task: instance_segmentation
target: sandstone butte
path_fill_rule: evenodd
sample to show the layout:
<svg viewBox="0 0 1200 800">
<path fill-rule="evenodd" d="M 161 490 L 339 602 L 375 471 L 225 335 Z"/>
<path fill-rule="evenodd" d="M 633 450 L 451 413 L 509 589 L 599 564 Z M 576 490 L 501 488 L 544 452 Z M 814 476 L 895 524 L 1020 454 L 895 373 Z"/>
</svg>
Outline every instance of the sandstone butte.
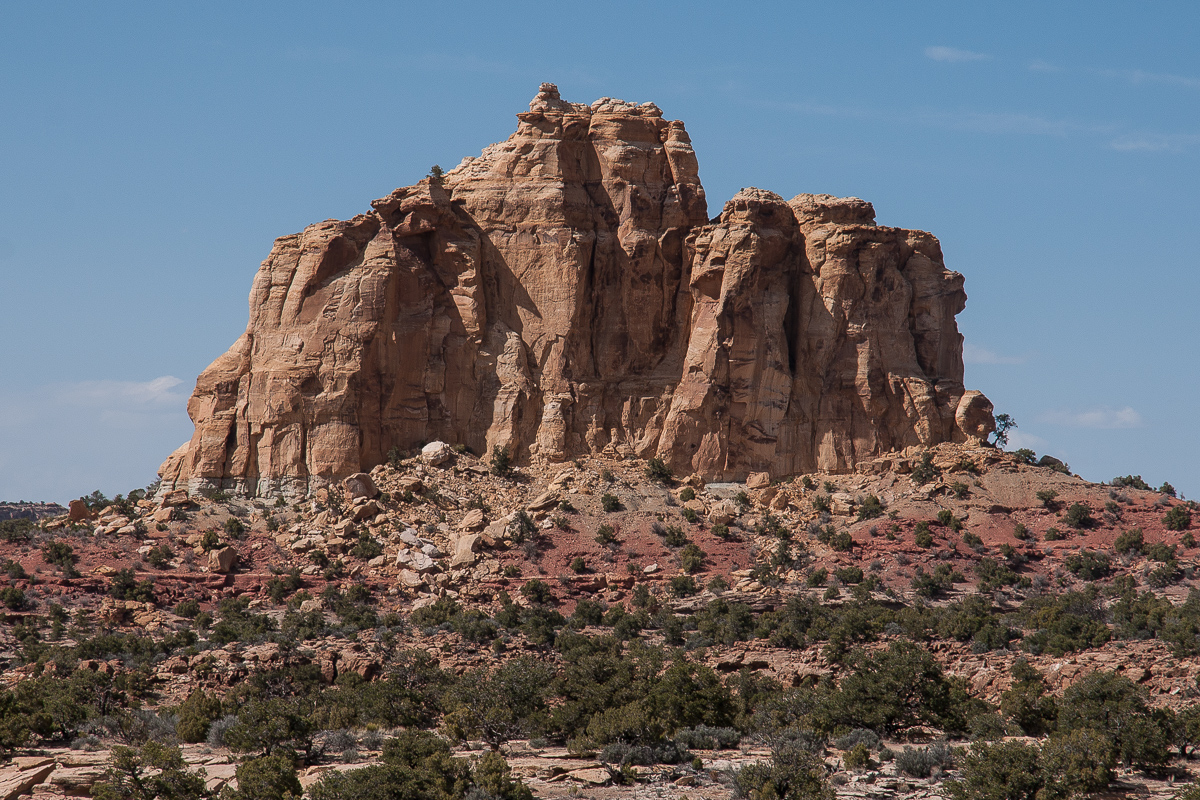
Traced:
<svg viewBox="0 0 1200 800">
<path fill-rule="evenodd" d="M 666 121 L 657 106 L 603 98 L 590 105 L 563 102 L 555 85 L 543 84 L 513 135 L 454 168 L 372 202 L 372 211 L 345 221 L 328 220 L 277 240 L 253 281 L 246 332 L 200 375 L 188 405 L 195 435 L 159 468 L 164 489 L 296 495 L 383 462 L 393 447 L 405 452 L 433 439 L 462 445 L 479 454 L 506 446 L 518 463 L 562 461 L 589 454 L 664 459 L 677 474 L 696 473 L 709 480 L 742 480 L 750 473 L 841 472 L 888 451 L 984 439 L 994 428 L 991 402 L 963 385 L 962 339 L 954 317 L 966 306 L 962 275 L 945 268 L 939 241 L 927 232 L 877 226 L 870 202 L 803 193 L 789 200 L 755 187 L 741 190 L 710 220 L 695 153 L 682 121 Z"/>
</svg>

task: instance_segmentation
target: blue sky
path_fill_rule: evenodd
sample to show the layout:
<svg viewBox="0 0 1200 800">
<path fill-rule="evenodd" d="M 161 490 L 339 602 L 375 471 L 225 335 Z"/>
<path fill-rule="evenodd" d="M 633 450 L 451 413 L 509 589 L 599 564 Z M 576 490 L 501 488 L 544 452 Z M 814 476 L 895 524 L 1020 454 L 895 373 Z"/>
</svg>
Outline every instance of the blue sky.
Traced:
<svg viewBox="0 0 1200 800">
<path fill-rule="evenodd" d="M 742 186 L 859 196 L 874 202 L 880 223 L 929 230 L 940 236 L 948 266 L 965 274 L 969 302 L 958 321 L 967 341 L 967 381 L 1019 421 L 1012 444 L 1058 455 L 1089 480 L 1134 473 L 1200 496 L 1197 220 L 1200 216 L 1200 8 L 1192 3 L 587 3 L 45 3 L 7 3 L 0 38 L 0 499 L 66 500 L 98 488 L 112 495 L 150 482 L 161 459 L 191 435 L 184 404 L 197 376 L 246 326 L 249 283 L 274 239 L 316 221 L 364 212 L 371 200 L 508 136 L 541 81 L 556 81 L 566 99 L 588 103 L 603 95 L 657 103 L 669 118 L 685 119 L 697 150 L 712 215 Z"/>
</svg>

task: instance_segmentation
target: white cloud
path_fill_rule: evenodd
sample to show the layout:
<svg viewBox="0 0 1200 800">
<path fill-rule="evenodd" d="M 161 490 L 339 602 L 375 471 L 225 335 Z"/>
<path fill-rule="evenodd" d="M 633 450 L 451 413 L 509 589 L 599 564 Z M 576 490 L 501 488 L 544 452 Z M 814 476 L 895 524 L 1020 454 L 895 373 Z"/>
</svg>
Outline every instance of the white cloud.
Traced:
<svg viewBox="0 0 1200 800">
<path fill-rule="evenodd" d="M 1062 410 L 1051 410 L 1041 415 L 1039 421 L 1062 426 L 1101 429 L 1124 429 L 1141 427 L 1145 424 L 1140 414 L 1131 407 L 1127 406 L 1118 410 L 1106 407 L 1080 411 Z"/>
<path fill-rule="evenodd" d="M 926 57 L 936 61 L 954 63 L 968 62 L 990 59 L 988 55 L 967 50 L 943 46 L 932 46 L 925 48 L 924 53 Z"/>
<path fill-rule="evenodd" d="M 1101 75 L 1121 79 L 1134 85 L 1151 84 L 1160 84 L 1190 89 L 1200 89 L 1200 78 L 1164 73 L 1156 73 L 1139 70 L 1124 70 L 1104 69 L 1096 71 Z"/>
<path fill-rule="evenodd" d="M 137 408 L 150 408 L 176 405 L 186 401 L 186 395 L 171 391 L 184 382 L 173 376 L 163 376 L 146 382 L 103 380 L 61 384 L 49 387 L 54 400 L 71 405 L 83 405 L 102 410 L 110 407 L 115 411 L 128 411 L 130 406 Z"/>
<path fill-rule="evenodd" d="M 1044 451 L 1048 443 L 1045 439 L 1035 435 L 1023 432 L 1018 429 L 1013 429 L 1008 432 L 1008 442 L 1006 449 L 1010 451 L 1025 448 L 1040 452 Z"/>
<path fill-rule="evenodd" d="M 963 352 L 964 362 L 968 364 L 991 365 L 1008 365 L 1025 363 L 1027 357 L 1008 356 L 999 354 L 985 348 L 965 342 Z"/>
<path fill-rule="evenodd" d="M 1039 59 L 1035 59 L 1028 64 L 1028 70 L 1036 72 L 1047 72 L 1049 73 L 1061 71 L 1061 67 L 1049 62 Z"/>
<path fill-rule="evenodd" d="M 1145 134 L 1131 134 L 1119 137 L 1110 142 L 1110 147 L 1115 150 L 1126 152 L 1181 152 L 1200 142 L 1200 135 L 1188 134 L 1162 134 L 1149 133 Z"/>
</svg>

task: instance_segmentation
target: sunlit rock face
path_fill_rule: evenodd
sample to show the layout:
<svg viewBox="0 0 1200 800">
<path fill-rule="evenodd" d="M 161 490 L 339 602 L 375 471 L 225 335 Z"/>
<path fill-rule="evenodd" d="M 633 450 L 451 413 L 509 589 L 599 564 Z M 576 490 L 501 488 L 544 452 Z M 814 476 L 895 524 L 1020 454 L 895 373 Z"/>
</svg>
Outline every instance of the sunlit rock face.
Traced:
<svg viewBox="0 0 1200 800">
<path fill-rule="evenodd" d="M 945 268 L 938 240 L 929 233 L 875 226 L 873 206 L 859 199 L 802 194 L 789 201 L 766 190 L 743 189 L 710 221 L 694 150 L 682 122 L 665 120 L 657 106 L 603 98 L 590 105 L 563 102 L 553 84 L 544 84 L 512 136 L 445 174 L 393 192 L 350 221 L 325 221 L 278 240 L 253 281 L 248 330 L 200 376 L 188 407 L 196 432 L 161 468 L 164 489 L 299 494 L 436 439 L 465 446 L 480 454 L 502 445 L 519 461 L 559 461 L 592 454 L 663 458 L 676 472 L 696 472 L 710 480 L 740 480 L 751 472 L 841 471 L 888 450 L 987 437 L 993 426 L 990 402 L 963 387 L 962 341 L 954 317 L 965 305 L 962 276 Z"/>
</svg>

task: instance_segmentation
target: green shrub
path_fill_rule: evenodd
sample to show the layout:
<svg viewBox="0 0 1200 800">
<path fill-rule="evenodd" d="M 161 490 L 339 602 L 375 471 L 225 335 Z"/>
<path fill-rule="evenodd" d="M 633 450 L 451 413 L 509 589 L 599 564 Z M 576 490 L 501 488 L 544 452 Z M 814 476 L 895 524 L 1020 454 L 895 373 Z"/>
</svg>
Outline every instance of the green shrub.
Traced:
<svg viewBox="0 0 1200 800">
<path fill-rule="evenodd" d="M 604 511 L 609 513 L 617 511 L 621 508 L 621 502 L 616 496 L 610 493 L 604 493 L 601 498 L 601 503 Z"/>
<path fill-rule="evenodd" d="M 811 502 L 814 510 L 818 512 L 829 512 L 831 508 L 831 498 L 827 495 L 814 495 Z"/>
<path fill-rule="evenodd" d="M 295 759 L 286 753 L 279 752 L 269 755 L 247 760 L 238 765 L 235 772 L 239 788 L 222 793 L 223 800 L 288 800 L 301 797 L 303 791 L 296 774 Z"/>
<path fill-rule="evenodd" d="M 693 488 L 689 486 L 682 488 L 679 494 L 679 499 L 684 502 L 687 502 L 695 499 L 695 492 Z"/>
<path fill-rule="evenodd" d="M 1126 677 L 1113 672 L 1097 671 L 1086 675 L 1068 688 L 1064 693 L 1058 716 L 1058 731 L 1090 729 L 1107 737 L 1112 757 L 1127 765 L 1142 768 L 1157 767 L 1169 761 L 1169 726 L 1161 714 L 1151 713 L 1145 690 Z"/>
<path fill-rule="evenodd" d="M 164 569 L 168 567 L 170 560 L 174 558 L 175 554 L 168 544 L 164 543 L 150 548 L 146 556 L 146 561 L 152 566 L 157 569 Z"/>
<path fill-rule="evenodd" d="M 182 617 L 193 619 L 199 614 L 201 610 L 198 602 L 193 598 L 187 598 L 179 603 L 176 607 L 174 613 Z"/>
<path fill-rule="evenodd" d="M 837 695 L 830 700 L 828 709 L 835 723 L 850 728 L 867 728 L 883 736 L 915 725 L 927 725 L 951 732 L 965 729 L 968 715 L 979 708 L 981 701 L 970 701 L 960 680 L 947 678 L 933 655 L 913 642 L 901 641 L 890 644 L 888 649 L 869 654 L 860 650 L 852 654 L 849 663 L 850 672 L 840 682 Z"/>
<path fill-rule="evenodd" d="M 1071 573 L 1082 580 L 1089 581 L 1097 580 L 1108 576 L 1112 571 L 1110 558 L 1104 553 L 1085 549 L 1076 554 L 1070 555 L 1065 560 L 1065 564 Z"/>
<path fill-rule="evenodd" d="M 695 524 L 698 520 L 698 514 L 694 509 L 687 507 L 681 508 L 681 514 L 688 523 Z"/>
<path fill-rule="evenodd" d="M 1186 530 L 1190 527 L 1191 519 L 1191 513 L 1189 509 L 1186 505 L 1180 504 L 1170 508 L 1162 520 L 1168 530 L 1177 531 L 1182 531 Z"/>
<path fill-rule="evenodd" d="M 1033 631 L 1025 636 L 1022 643 L 1027 650 L 1035 654 L 1046 652 L 1059 658 L 1068 653 L 1101 646 L 1111 639 L 1111 631 L 1104 621 L 1105 611 L 1097 602 L 1097 591 L 1094 585 L 1082 592 L 1065 592 L 1056 596 L 1041 596 L 1030 598 L 1021 605 L 1020 614 L 1024 627 Z"/>
<path fill-rule="evenodd" d="M 969 494 L 969 487 L 967 484 L 960 482 L 954 482 L 949 487 L 952 494 L 958 499 L 965 499 Z"/>
<path fill-rule="evenodd" d="M 194 689 L 176 710 L 176 734 L 183 743 L 200 743 L 206 741 L 211 724 L 222 716 L 221 700 L 206 693 L 201 689 Z"/>
<path fill-rule="evenodd" d="M 924 548 L 928 548 L 932 546 L 934 542 L 933 536 L 929 530 L 927 523 L 922 529 L 922 523 L 918 523 L 915 533 L 915 542 L 917 546 Z"/>
<path fill-rule="evenodd" d="M 948 509 L 940 509 L 937 515 L 938 522 L 954 531 L 958 531 L 963 528 L 963 524 L 962 520 L 958 518 Z"/>
<path fill-rule="evenodd" d="M 511 454 L 507 446 L 493 445 L 490 461 L 490 470 L 492 474 L 502 478 L 509 478 L 513 473 L 512 459 Z"/>
<path fill-rule="evenodd" d="M 699 591 L 694 578 L 691 575 L 673 576 L 670 581 L 670 590 L 672 594 L 677 597 L 682 597 L 694 595 Z"/>
<path fill-rule="evenodd" d="M 993 743 L 976 742 L 966 753 L 961 763 L 961 779 L 947 784 L 948 793 L 952 800 L 1039 800 L 1044 783 L 1040 762 L 1041 754 L 1038 746 L 1017 741 Z"/>
<path fill-rule="evenodd" d="M 832 549 L 838 552 L 847 552 L 851 551 L 854 545 L 854 540 L 849 532 L 842 531 L 832 537 L 829 544 Z"/>
<path fill-rule="evenodd" d="M 554 598 L 553 593 L 548 585 L 537 578 L 533 578 L 526 582 L 521 588 L 520 593 L 531 602 L 539 605 L 551 602 Z"/>
<path fill-rule="evenodd" d="M 1023 464 L 1030 465 L 1034 464 L 1036 460 L 1036 454 L 1033 450 L 1026 448 L 1021 448 L 1013 452 L 1013 454 L 1018 462 Z"/>
<path fill-rule="evenodd" d="M 581 574 L 587 572 L 587 566 L 585 560 L 581 557 L 577 556 L 571 561 L 570 568 L 575 574 Z"/>
<path fill-rule="evenodd" d="M 928 598 L 934 598 L 952 589 L 954 583 L 964 581 L 963 576 L 955 571 L 947 564 L 938 564 L 932 573 L 927 573 L 922 567 L 918 567 L 911 582 L 912 589 L 920 596 Z"/>
<path fill-rule="evenodd" d="M 154 583 L 148 579 L 138 582 L 132 568 L 124 568 L 116 571 L 113 575 L 109 590 L 109 595 L 118 600 L 129 600 L 141 602 L 154 602 Z"/>
<path fill-rule="evenodd" d="M 806 579 L 806 584 L 811 588 L 815 588 L 825 586 L 828 578 L 828 569 L 821 567 L 812 570 L 808 575 Z"/>
<path fill-rule="evenodd" d="M 716 537 L 723 540 L 728 540 L 733 537 L 730 530 L 727 525 L 719 523 L 712 525 L 710 532 Z"/>
<path fill-rule="evenodd" d="M 920 460 L 911 472 L 910 476 L 914 483 L 921 485 L 927 484 L 936 478 L 940 474 L 940 470 L 933 463 L 933 453 L 926 451 L 922 455 Z"/>
<path fill-rule="evenodd" d="M 465 673 L 449 691 L 445 700 L 447 711 L 444 726 L 447 733 L 455 740 L 481 739 L 496 748 L 508 740 L 538 735 L 546 724 L 547 698 L 554 676 L 554 669 L 528 656 L 506 662 L 495 670 L 478 669 Z"/>
<path fill-rule="evenodd" d="M 1044 489 L 1036 492 L 1036 496 L 1045 508 L 1052 509 L 1058 496 L 1057 491 L 1052 489 Z"/>
<path fill-rule="evenodd" d="M 43 544 L 41 552 L 44 561 L 50 565 L 57 566 L 65 577 L 78 577 L 79 574 L 75 567 L 78 558 L 74 553 L 72 546 L 67 542 L 56 539 L 52 539 Z"/>
<path fill-rule="evenodd" d="M 797 743 L 788 743 L 775 750 L 770 761 L 751 764 L 740 769 L 735 776 L 735 784 L 738 796 L 756 800 L 834 800 L 835 794 L 833 788 L 827 784 L 824 761 Z"/>
<path fill-rule="evenodd" d="M 605 545 L 618 541 L 614 529 L 611 525 L 603 524 L 597 529 L 595 540 L 598 544 Z"/>
<path fill-rule="evenodd" d="M 225 520 L 223 527 L 224 531 L 232 538 L 239 538 L 245 533 L 246 528 L 243 522 L 239 519 L 235 517 L 231 517 Z"/>
<path fill-rule="evenodd" d="M 1050 527 L 1046 532 L 1044 538 L 1046 542 L 1064 540 L 1066 537 L 1060 530 L 1054 527 Z"/>
<path fill-rule="evenodd" d="M 23 609 L 26 603 L 25 593 L 21 588 L 13 586 L 8 586 L 0 590 L 0 602 L 6 607 L 12 610 L 19 610 Z"/>
<path fill-rule="evenodd" d="M 670 547 L 682 547 L 688 543 L 686 536 L 681 528 L 673 525 L 667 526 L 656 526 L 655 531 L 662 537 L 664 544 Z"/>
<path fill-rule="evenodd" d="M 755 617 L 749 606 L 742 603 L 728 601 L 723 598 L 718 598 L 705 606 L 697 615 L 697 628 L 704 637 L 712 642 L 728 645 L 741 641 L 753 639 L 756 624 Z"/>
<path fill-rule="evenodd" d="M 846 567 L 835 569 L 835 577 L 842 583 L 852 585 L 861 583 L 864 577 L 863 569 L 855 566 L 850 566 Z"/>
<path fill-rule="evenodd" d="M 352 556 L 365 560 L 370 560 L 383 555 L 384 549 L 381 543 L 364 530 L 360 532 L 356 543 L 349 551 Z"/>
<path fill-rule="evenodd" d="M 682 570 L 690 575 L 700 571 L 703 567 L 706 554 L 700 547 L 693 543 L 689 543 L 684 546 L 680 552 L 680 562 Z"/>
<path fill-rule="evenodd" d="M 28 519 L 19 518 L 0 521 L 0 538 L 5 542 L 15 544 L 29 542 L 36 527 L 32 521 Z"/>
<path fill-rule="evenodd" d="M 1122 488 L 1129 488 L 1149 491 L 1151 488 L 1143 479 L 1140 475 L 1128 475 L 1114 478 L 1111 482 L 1111 486 Z"/>
<path fill-rule="evenodd" d="M 662 483 L 669 482 L 672 478 L 672 473 L 670 469 L 661 458 L 656 457 L 649 460 L 645 469 L 645 474 L 647 479 L 655 482 Z"/>
<path fill-rule="evenodd" d="M 109 765 L 102 778 L 92 789 L 92 796 L 98 800 L 156 800 L 160 798 L 177 798 L 181 800 L 199 800 L 210 796 L 206 790 L 204 772 L 191 770 L 185 761 L 179 748 L 149 739 L 139 749 L 116 745 L 110 754 Z"/>
<path fill-rule="evenodd" d="M 1092 527 L 1095 523 L 1095 521 L 1091 514 L 1090 508 L 1084 504 L 1076 502 L 1071 504 L 1068 508 L 1062 520 L 1069 526 L 1076 529 L 1083 529 Z"/>
<path fill-rule="evenodd" d="M 860 504 L 857 517 L 857 521 L 864 521 L 884 516 L 885 510 L 881 502 L 877 496 L 871 494 L 859 500 Z"/>
<path fill-rule="evenodd" d="M 863 770 L 868 769 L 871 765 L 871 752 L 865 745 L 860 743 L 853 746 L 843 755 L 843 763 L 846 770 Z"/>
<path fill-rule="evenodd" d="M 1139 554 L 1143 549 L 1145 544 L 1143 532 L 1141 528 L 1136 528 L 1122 532 L 1116 539 L 1113 546 L 1113 550 L 1118 554 Z"/>
</svg>

